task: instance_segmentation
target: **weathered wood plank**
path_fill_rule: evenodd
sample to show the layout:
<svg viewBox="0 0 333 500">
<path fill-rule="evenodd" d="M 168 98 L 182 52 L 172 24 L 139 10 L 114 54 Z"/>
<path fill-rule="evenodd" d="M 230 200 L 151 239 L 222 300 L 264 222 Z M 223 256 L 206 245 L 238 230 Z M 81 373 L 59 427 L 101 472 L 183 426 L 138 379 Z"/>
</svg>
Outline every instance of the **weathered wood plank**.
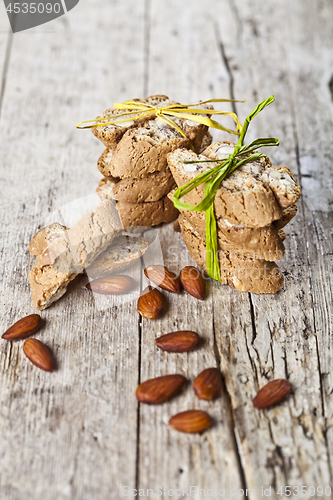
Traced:
<svg viewBox="0 0 333 500">
<path fill-rule="evenodd" d="M 1 163 L 3 180 L 2 203 L 6 210 L 1 227 L 2 252 L 1 257 L 1 328 L 2 332 L 18 318 L 34 311 L 30 296 L 27 277 L 32 261 L 27 251 L 29 239 L 45 220 L 48 212 L 93 192 L 100 177 L 96 167 L 97 158 L 104 148 L 88 131 L 76 131 L 75 125 L 79 120 L 93 117 L 114 102 L 143 92 L 144 73 L 143 56 L 144 34 L 144 6 L 142 2 L 83 2 L 69 15 L 56 21 L 56 32 L 24 33 L 14 36 L 0 125 Z M 11 500 L 23 500 L 27 498 L 74 499 L 119 498 L 121 484 L 135 484 L 136 464 L 136 435 L 137 405 L 133 393 L 138 377 L 138 316 L 134 300 L 123 304 L 123 299 L 110 299 L 107 308 L 97 307 L 91 295 L 73 284 L 70 293 L 41 315 L 47 320 L 45 328 L 37 335 L 52 348 L 60 368 L 52 375 L 40 372 L 27 361 L 22 352 L 22 342 L 12 344 L 2 341 L 0 359 L 1 373 L 0 405 L 1 461 L 0 488 L 2 497 Z M 129 66 L 136 78 L 129 78 Z"/>
<path fill-rule="evenodd" d="M 208 297 L 203 303 L 183 292 L 180 296 L 165 292 L 169 304 L 167 313 L 159 320 L 142 320 L 141 360 L 141 381 L 167 373 L 181 373 L 189 379 L 188 387 L 175 399 L 158 407 L 140 406 L 140 435 L 139 488 L 146 490 L 157 485 L 175 490 L 194 486 L 206 489 L 225 488 L 227 492 L 233 488 L 242 489 L 242 475 L 239 464 L 236 445 L 229 413 L 229 403 L 225 393 L 214 402 L 208 403 L 197 399 L 191 386 L 196 376 L 205 368 L 217 365 L 214 334 L 213 315 L 214 295 L 210 286 Z M 203 9 L 200 2 L 185 2 L 184 8 L 180 10 L 178 1 L 160 3 L 152 2 L 151 19 L 148 93 L 164 93 L 181 102 L 190 103 L 213 97 L 229 97 L 228 75 L 217 46 L 210 11 Z M 169 428 L 167 422 L 172 415 L 190 408 L 196 408 L 208 411 L 214 419 L 215 424 L 212 430 L 201 436 L 182 435 Z M 196 352 L 185 354 L 162 353 L 154 345 L 154 339 L 164 333 L 179 330 L 194 330 L 204 339 L 203 346 Z M 178 273 L 184 265 L 193 264 L 180 234 L 174 233 L 171 224 L 160 229 L 160 237 L 165 265 Z M 192 498 L 202 498 L 203 493 L 193 489 Z M 146 265 L 153 263 L 144 258 Z M 161 264 L 157 257 L 153 262 Z M 228 107 L 223 103 L 223 110 Z"/>
<path fill-rule="evenodd" d="M 260 498 L 261 487 L 272 486 L 275 499 L 277 486 L 324 486 L 331 483 L 332 423 L 331 335 L 332 329 L 332 178 L 331 173 L 332 137 L 332 4 L 327 0 L 318 3 L 280 0 L 274 4 L 234 0 L 184 1 L 173 1 L 81 2 L 70 14 L 54 22 L 54 31 L 36 29 L 13 37 L 0 123 L 0 151 L 3 217 L 1 223 L 1 330 L 33 310 L 26 277 L 33 260 L 27 254 L 27 242 L 52 211 L 71 201 L 92 194 L 100 177 L 95 164 L 104 147 L 88 132 L 76 131 L 74 126 L 79 120 L 92 117 L 116 101 L 162 92 L 182 102 L 230 95 L 248 102 L 235 105 L 242 119 L 261 100 L 274 92 L 277 101 L 251 123 L 248 140 L 263 134 L 280 137 L 281 147 L 268 152 L 277 164 L 285 163 L 300 174 L 303 196 L 298 215 L 287 230 L 287 254 L 281 263 L 287 281 L 282 292 L 272 296 L 250 296 L 210 282 L 208 299 L 202 303 L 184 294 L 179 297 L 166 292 L 170 308 L 160 320 L 139 322 L 135 296 L 126 301 L 93 297 L 73 283 L 70 294 L 43 313 L 47 326 L 37 335 L 53 349 L 60 369 L 50 376 L 32 367 L 22 354 L 22 343 L 0 343 L 0 426 L 1 496 L 6 500 L 45 499 L 122 498 L 124 486 L 147 489 L 157 486 L 174 489 L 194 485 L 204 488 L 255 488 L 250 498 Z M 191 382 L 202 369 L 220 363 L 226 385 L 222 395 L 214 404 L 197 401 L 190 385 L 170 403 L 156 407 L 136 404 L 134 393 L 138 380 L 176 371 L 185 374 Z M 154 347 L 154 338 L 164 332 L 189 327 L 204 336 L 205 344 L 195 353 L 176 355 L 162 353 Z M 166 426 L 170 415 L 190 407 L 206 409 L 215 418 L 214 428 L 202 436 L 180 435 Z M 282 406 L 263 412 L 253 411 L 251 399 L 267 379 L 289 376 L 295 391 Z M 158 231 L 166 264 L 176 271 L 191 261 L 179 234 L 174 234 L 171 225 Z M 4 13 L 0 20 L 0 72 L 4 66 L 9 35 L 1 30 L 7 21 Z M 145 258 L 151 260 L 160 258 L 158 253 Z M 139 270 L 132 271 L 139 285 Z"/>
<path fill-rule="evenodd" d="M 315 259 L 309 259 L 306 250 L 308 240 L 316 240 L 315 234 L 303 231 L 309 219 L 301 212 L 287 230 L 287 254 L 281 263 L 286 279 L 285 289 L 274 296 L 251 296 L 251 305 L 253 317 L 252 325 L 243 320 L 236 326 L 229 320 L 229 332 L 220 334 L 222 365 L 226 374 L 226 386 L 231 395 L 247 485 L 258 490 L 261 486 L 277 488 L 286 484 L 297 486 L 304 484 L 320 486 L 330 485 L 331 475 L 327 445 L 325 438 L 326 425 L 321 398 L 322 387 L 315 326 L 313 312 L 312 280 L 309 275 L 317 274 Z M 293 40 L 294 34 L 304 34 L 309 19 L 316 19 L 318 6 L 297 3 L 297 12 L 291 15 L 284 1 L 277 4 L 273 22 L 269 22 L 270 6 L 234 3 L 232 10 L 226 1 L 218 17 L 222 43 L 232 74 L 236 99 L 247 93 L 248 101 L 245 106 L 247 113 L 260 100 L 274 93 L 277 101 L 251 124 L 249 139 L 265 134 L 279 137 L 281 141 L 280 149 L 271 151 L 276 163 L 285 163 L 297 172 L 297 162 L 300 149 L 309 147 L 309 136 L 301 144 L 295 114 L 310 113 L 315 116 L 320 106 L 317 99 L 312 103 L 299 102 L 297 96 L 307 95 L 306 88 L 316 89 L 316 83 L 301 77 L 303 63 L 311 74 L 314 68 L 308 69 L 309 62 L 316 59 L 309 48 L 305 49 L 300 41 Z M 295 388 L 294 396 L 284 405 L 263 415 L 254 412 L 250 401 L 257 391 L 268 379 L 289 377 Z M 322 139 L 325 125 L 317 118 L 315 127 L 318 149 L 311 148 L 317 161 L 321 164 Z M 332 42 L 327 39 L 318 43 L 325 55 Z M 234 317 L 243 318 L 233 297 L 230 302 L 235 310 Z M 323 163 L 318 177 L 327 178 L 328 170 Z M 238 33 L 237 45 L 232 42 L 232 33 Z M 243 388 L 237 383 L 244 371 Z M 234 353 L 235 367 L 230 360 L 230 353 Z M 303 196 L 309 195 L 304 189 L 302 177 Z M 308 30 L 313 33 L 319 32 L 313 27 Z M 243 106 L 236 106 L 242 115 Z M 318 66 L 323 66 L 324 54 Z M 223 332 L 222 323 L 216 329 Z M 329 280 L 323 280 L 329 288 Z M 306 123 L 304 114 L 302 124 Z M 293 81 L 296 74 L 297 84 Z M 297 88 L 297 95 L 292 91 Z"/>
<path fill-rule="evenodd" d="M 0 6 L 0 114 L 1 112 L 1 105 L 6 84 L 6 79 L 7 71 L 9 63 L 12 39 L 12 35 L 4 4 L 2 3 Z"/>
</svg>

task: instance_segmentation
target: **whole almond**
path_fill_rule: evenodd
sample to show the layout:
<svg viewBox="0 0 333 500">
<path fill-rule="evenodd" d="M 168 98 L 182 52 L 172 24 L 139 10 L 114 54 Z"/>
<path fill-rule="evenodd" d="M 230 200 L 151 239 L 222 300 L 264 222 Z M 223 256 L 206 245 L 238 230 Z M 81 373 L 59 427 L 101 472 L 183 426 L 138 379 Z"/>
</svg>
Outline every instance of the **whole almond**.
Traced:
<svg viewBox="0 0 333 500">
<path fill-rule="evenodd" d="M 185 290 L 191 295 L 201 300 L 204 300 L 206 293 L 206 283 L 202 275 L 201 271 L 197 268 L 193 266 L 187 266 L 181 270 L 180 276 L 180 280 Z"/>
<path fill-rule="evenodd" d="M 168 291 L 175 293 L 180 293 L 182 288 L 180 280 L 176 275 L 176 274 L 168 270 L 165 266 L 159 265 L 153 265 L 147 267 L 144 271 L 145 276 L 156 285 Z"/>
<path fill-rule="evenodd" d="M 269 382 L 262 388 L 258 392 L 256 396 L 253 401 L 254 407 L 258 409 L 263 409 L 278 403 L 285 399 L 289 395 L 292 390 L 292 385 L 288 380 L 282 379 L 276 379 Z"/>
<path fill-rule="evenodd" d="M 112 276 L 107 276 L 94 280 L 86 285 L 86 289 L 87 288 L 95 293 L 110 295 L 119 295 L 128 293 L 134 288 L 135 282 L 131 277 L 124 275 L 114 275 Z"/>
<path fill-rule="evenodd" d="M 143 294 L 139 297 L 137 307 L 140 314 L 145 318 L 152 319 L 156 319 L 162 314 L 165 303 L 165 300 L 163 296 L 160 291 L 155 288 L 149 286 L 141 293 Z"/>
<path fill-rule="evenodd" d="M 43 370 L 51 372 L 55 370 L 55 362 L 51 353 L 48 347 L 43 343 L 36 338 L 26 340 L 23 346 L 24 353 L 27 357 L 34 365 Z"/>
<path fill-rule="evenodd" d="M 136 391 L 136 396 L 139 401 L 150 404 L 158 404 L 170 399 L 173 396 L 177 394 L 186 381 L 186 379 L 184 376 L 175 374 L 176 375 L 167 375 L 151 379 L 144 382 L 139 385 Z"/>
<path fill-rule="evenodd" d="M 193 388 L 197 397 L 200 399 L 207 400 L 207 401 L 215 399 L 219 394 L 221 390 L 222 385 L 221 372 L 216 368 L 207 368 L 200 373 L 196 378 L 193 384 Z"/>
<path fill-rule="evenodd" d="M 179 331 L 166 334 L 160 337 L 155 340 L 155 345 L 163 351 L 179 353 L 193 351 L 197 346 L 200 338 L 198 334 L 194 332 L 190 331 Z"/>
<path fill-rule="evenodd" d="M 190 433 L 201 433 L 207 429 L 212 426 L 212 421 L 210 417 L 206 412 L 199 410 L 189 410 L 182 412 L 175 415 L 169 420 L 169 426 L 181 432 Z"/>
<path fill-rule="evenodd" d="M 24 339 L 32 335 L 41 327 L 42 321 L 41 317 L 37 314 L 31 314 L 19 320 L 10 327 L 2 336 L 3 339 L 10 341 L 19 340 Z"/>
</svg>

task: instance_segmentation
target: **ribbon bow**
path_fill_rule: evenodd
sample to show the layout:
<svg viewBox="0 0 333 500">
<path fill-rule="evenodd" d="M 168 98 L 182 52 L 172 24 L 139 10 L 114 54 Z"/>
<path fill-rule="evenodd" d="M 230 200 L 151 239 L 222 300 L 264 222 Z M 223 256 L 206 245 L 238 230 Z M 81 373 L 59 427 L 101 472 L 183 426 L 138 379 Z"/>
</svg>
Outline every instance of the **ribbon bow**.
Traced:
<svg viewBox="0 0 333 500">
<path fill-rule="evenodd" d="M 154 114 L 169 125 L 178 131 L 183 137 L 187 137 L 183 130 L 169 117 L 181 118 L 197 122 L 210 127 L 225 131 L 231 134 L 238 135 L 240 134 L 242 127 L 236 114 L 232 112 L 227 112 L 211 109 L 201 109 L 196 107 L 206 103 L 221 102 L 243 102 L 230 99 L 209 99 L 211 100 L 202 101 L 196 104 L 185 105 L 177 104 L 173 104 L 166 106 L 154 106 L 150 104 L 138 101 L 132 100 L 122 103 L 114 103 L 114 108 L 127 111 L 113 116 L 107 116 L 91 120 L 80 121 L 75 127 L 81 129 L 103 127 L 109 125 L 116 125 L 133 119 L 137 120 L 149 115 Z M 237 130 L 235 131 L 225 127 L 216 121 L 206 116 L 201 116 L 205 113 L 211 115 L 228 115 L 233 118 L 237 126 Z M 85 123 L 90 123 L 90 125 L 80 126 Z"/>
<path fill-rule="evenodd" d="M 213 203 L 217 192 L 223 179 L 224 179 L 240 166 L 244 164 L 268 155 L 254 151 L 258 148 L 264 146 L 279 146 L 279 140 L 274 138 L 260 138 L 244 146 L 243 141 L 250 123 L 255 116 L 268 105 L 274 101 L 274 96 L 270 96 L 256 107 L 246 118 L 237 143 L 232 154 L 225 160 L 203 160 L 203 162 L 220 162 L 218 165 L 199 175 L 176 190 L 173 196 L 173 201 L 176 208 L 194 211 L 205 211 L 206 219 L 206 238 L 207 260 L 207 274 L 212 278 L 221 282 L 218 254 L 217 239 L 217 228 Z M 181 198 L 204 182 L 204 197 L 198 205 L 193 206 L 180 201 Z M 199 163 L 202 161 L 186 161 L 183 163 Z"/>
</svg>

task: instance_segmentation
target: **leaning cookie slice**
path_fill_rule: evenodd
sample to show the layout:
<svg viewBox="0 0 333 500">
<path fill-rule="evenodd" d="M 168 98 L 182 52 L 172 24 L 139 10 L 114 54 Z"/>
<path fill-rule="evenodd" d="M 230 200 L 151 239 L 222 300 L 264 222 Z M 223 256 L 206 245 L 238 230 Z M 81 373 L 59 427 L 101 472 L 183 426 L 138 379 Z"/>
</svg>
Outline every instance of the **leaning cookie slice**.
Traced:
<svg viewBox="0 0 333 500">
<path fill-rule="evenodd" d="M 127 235 L 122 235 L 117 237 L 107 249 L 85 269 L 86 274 L 88 275 L 89 279 L 93 279 L 113 274 L 130 266 L 145 253 L 148 247 L 148 242 L 142 237 L 135 237 Z"/>
<path fill-rule="evenodd" d="M 47 246 L 37 257 L 36 265 L 29 274 L 31 292 L 34 304 L 37 309 L 45 309 L 62 296 L 67 291 L 67 285 L 110 245 L 114 238 L 120 234 L 122 229 L 117 211 L 112 201 L 104 201 L 88 213 L 61 236 L 48 242 Z M 43 234 L 48 234 L 46 229 Z"/>
</svg>

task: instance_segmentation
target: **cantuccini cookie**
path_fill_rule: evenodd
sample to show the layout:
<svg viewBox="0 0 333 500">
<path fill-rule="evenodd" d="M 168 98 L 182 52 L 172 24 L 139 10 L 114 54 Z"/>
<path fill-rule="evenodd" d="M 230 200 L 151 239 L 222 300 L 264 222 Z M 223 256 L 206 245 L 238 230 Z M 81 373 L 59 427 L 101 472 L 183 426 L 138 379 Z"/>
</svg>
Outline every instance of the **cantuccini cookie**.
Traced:
<svg viewBox="0 0 333 500">
<path fill-rule="evenodd" d="M 43 228 L 34 235 L 29 244 L 29 251 L 32 255 L 37 256 L 42 254 L 55 239 L 66 237 L 67 231 L 67 227 L 55 222 Z"/>
<path fill-rule="evenodd" d="M 279 204 L 282 208 L 286 208 L 298 201 L 301 191 L 295 176 L 287 166 L 275 166 L 271 164 L 270 159 L 266 156 L 254 162 L 246 163 L 238 168 L 236 172 L 243 172 L 252 175 L 270 188 L 274 194 Z M 228 141 L 216 142 L 203 151 L 204 155 L 212 159 L 226 159 L 233 151 L 235 144 Z"/>
<path fill-rule="evenodd" d="M 277 228 L 272 225 L 259 228 L 250 228 L 243 226 L 236 226 L 221 218 L 217 218 L 217 227 L 218 245 L 221 250 L 225 250 L 233 253 L 237 253 L 246 257 L 257 259 L 264 259 L 268 261 L 276 261 L 284 257 L 285 249 L 281 239 Z M 206 222 L 205 213 L 201 212 L 180 210 L 183 218 L 187 219 L 191 225 L 200 235 L 206 241 Z"/>
<path fill-rule="evenodd" d="M 253 162 L 245 164 L 237 169 L 225 179 L 221 183 L 214 200 L 214 206 L 216 217 L 225 219 L 231 224 L 254 228 L 268 226 L 274 221 L 280 219 L 287 204 L 287 198 L 290 205 L 296 202 L 300 194 L 300 188 L 290 175 L 287 183 L 284 178 L 280 180 L 280 191 L 278 187 L 278 181 L 274 178 L 274 184 L 266 182 L 267 175 L 271 176 L 276 167 L 272 167 L 269 158 L 265 157 Z M 210 145 L 200 156 L 189 150 L 179 149 L 168 154 L 168 164 L 176 182 L 179 187 L 200 174 L 212 168 L 212 163 L 204 162 L 217 155 L 221 160 L 227 157 L 233 150 L 233 143 L 225 142 Z M 181 199 L 189 204 L 196 205 L 203 199 L 204 189 L 204 184 L 200 184 Z M 195 163 L 184 163 L 191 160 Z"/>
<path fill-rule="evenodd" d="M 132 203 L 154 202 L 159 200 L 170 192 L 175 186 L 174 180 L 170 171 L 157 172 L 150 174 L 146 177 L 141 179 L 126 178 L 114 183 L 113 178 L 105 178 L 101 180 L 97 189 L 97 192 L 101 198 L 114 199 L 118 201 L 124 201 Z"/>
<path fill-rule="evenodd" d="M 62 296 L 66 291 L 67 285 L 110 245 L 114 238 L 120 234 L 122 229 L 118 214 L 113 202 L 109 201 L 104 201 L 88 213 L 61 236 L 50 241 L 45 248 L 41 245 L 31 245 L 32 250 L 37 252 L 41 249 L 42 253 L 35 253 L 37 257 L 36 266 L 31 270 L 29 277 L 31 292 L 34 304 L 37 309 L 45 309 Z M 42 234 L 47 235 L 49 234 L 46 228 Z"/>
<path fill-rule="evenodd" d="M 118 114 L 124 114 L 120 120 L 124 120 L 130 117 L 130 120 L 121 122 L 122 123 L 92 128 L 92 133 L 108 148 L 114 149 L 126 131 L 132 128 L 139 127 L 152 118 L 152 115 L 148 115 L 142 118 L 137 118 L 142 112 L 133 113 L 133 110 L 120 109 L 112 108 L 108 108 L 99 116 L 96 118 L 98 119 L 110 116 L 110 121 L 116 118 Z M 132 99 L 139 103 L 147 103 L 153 106 L 165 106 L 170 104 L 174 104 L 174 102 L 169 100 L 168 96 L 162 95 L 153 95 L 155 96 L 150 96 L 146 99 Z M 101 121 L 95 123 L 98 124 L 104 123 Z M 127 111 L 129 115 L 125 115 Z"/>
<path fill-rule="evenodd" d="M 117 203 L 117 207 L 121 221 L 125 230 L 135 231 L 135 227 L 138 226 L 140 231 L 140 226 L 145 227 L 149 227 L 173 221 L 177 218 L 179 213 L 167 196 L 162 197 L 164 198 L 154 202 L 144 203 L 130 203 L 121 201 Z"/>
<path fill-rule="evenodd" d="M 142 114 L 142 110 L 135 113 L 131 110 L 110 108 L 104 111 L 101 117 L 97 117 L 97 119 L 110 116 L 110 121 L 116 119 L 117 115 L 122 114 L 121 120 L 130 119 L 127 121 L 123 121 L 119 123 L 110 125 L 100 126 L 92 128 L 92 133 L 108 148 L 114 149 L 126 132 L 132 129 L 137 129 L 143 126 L 147 126 L 147 122 L 158 119 L 154 113 L 138 118 Z M 200 146 L 203 138 L 208 131 L 208 127 L 200 123 L 187 119 L 169 116 L 168 118 L 174 121 L 183 131 L 187 137 L 192 143 L 197 151 Z M 133 99 L 139 103 L 146 103 L 155 107 L 161 107 L 180 104 L 171 100 L 167 96 L 161 95 L 153 95 L 144 100 L 140 99 Z M 200 104 L 196 108 L 206 110 L 209 117 L 209 109 L 213 109 L 211 105 L 204 104 Z M 100 125 L 104 122 L 96 121 L 96 124 Z M 165 126 L 166 124 L 163 120 Z"/>
<path fill-rule="evenodd" d="M 135 237 L 127 235 L 122 235 L 115 238 L 109 247 L 94 260 L 85 270 L 90 280 L 93 279 L 108 275 L 113 274 L 130 266 L 131 265 L 144 254 L 148 247 L 148 242 L 142 237 Z"/>
<path fill-rule="evenodd" d="M 119 179 L 116 179 L 112 177 L 103 177 L 100 181 L 96 190 L 96 191 L 98 195 L 102 201 L 107 200 L 112 200 L 113 198 L 113 190 L 119 181 Z"/>
<path fill-rule="evenodd" d="M 241 255 L 227 251 L 219 250 L 218 254 L 222 284 L 228 284 L 241 291 L 245 291 L 258 294 L 265 293 L 275 293 L 283 287 L 283 276 L 279 268 L 275 262 L 268 262 L 263 260 L 247 258 Z M 206 270 L 207 266 L 206 246 L 205 242 L 201 236 L 185 218 L 181 216 L 179 221 L 183 238 L 192 258 L 198 266 Z"/>
</svg>

